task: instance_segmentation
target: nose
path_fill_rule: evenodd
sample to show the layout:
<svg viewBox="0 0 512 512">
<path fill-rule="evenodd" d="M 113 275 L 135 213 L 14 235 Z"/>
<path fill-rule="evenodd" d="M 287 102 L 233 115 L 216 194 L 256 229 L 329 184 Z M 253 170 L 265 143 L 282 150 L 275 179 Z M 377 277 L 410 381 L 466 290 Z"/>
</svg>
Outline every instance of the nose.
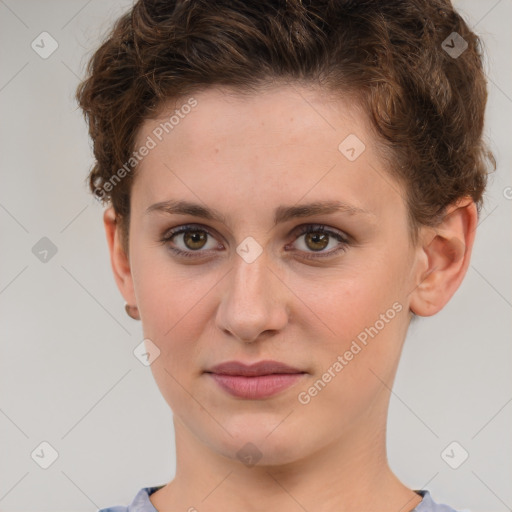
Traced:
<svg viewBox="0 0 512 512">
<path fill-rule="evenodd" d="M 283 282 L 278 270 L 271 267 L 265 251 L 254 261 L 249 264 L 236 254 L 234 266 L 225 278 L 225 284 L 216 317 L 217 326 L 223 331 L 236 339 L 246 343 L 250 343 L 267 336 L 274 335 L 283 329 L 288 324 L 288 302 L 292 294 Z"/>
</svg>

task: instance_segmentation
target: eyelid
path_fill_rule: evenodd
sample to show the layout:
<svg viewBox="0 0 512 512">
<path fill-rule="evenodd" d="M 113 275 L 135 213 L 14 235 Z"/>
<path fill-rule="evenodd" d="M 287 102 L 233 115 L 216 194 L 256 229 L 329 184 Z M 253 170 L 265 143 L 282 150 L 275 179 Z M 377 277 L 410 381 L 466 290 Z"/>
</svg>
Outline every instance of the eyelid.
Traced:
<svg viewBox="0 0 512 512">
<path fill-rule="evenodd" d="M 301 235 L 310 232 L 321 232 L 340 237 L 344 241 L 348 243 L 350 239 L 349 235 L 342 231 L 335 228 L 332 228 L 324 224 L 320 223 L 305 223 L 295 227 L 292 231 L 291 235 Z"/>
<path fill-rule="evenodd" d="M 200 224 L 192 223 L 187 224 L 179 225 L 175 227 L 165 230 L 161 238 L 161 241 L 167 241 L 174 235 L 180 234 L 184 232 L 196 230 L 199 231 L 203 231 L 215 238 L 219 236 L 214 229 Z"/>
</svg>

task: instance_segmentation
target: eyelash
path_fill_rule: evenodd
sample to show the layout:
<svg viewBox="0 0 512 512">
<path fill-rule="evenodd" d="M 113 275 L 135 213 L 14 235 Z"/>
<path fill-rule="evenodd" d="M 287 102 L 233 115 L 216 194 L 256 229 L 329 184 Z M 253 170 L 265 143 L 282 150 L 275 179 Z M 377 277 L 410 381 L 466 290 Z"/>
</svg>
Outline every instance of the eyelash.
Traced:
<svg viewBox="0 0 512 512">
<path fill-rule="evenodd" d="M 308 224 L 297 227 L 298 231 L 296 235 L 296 239 L 306 234 L 311 233 L 327 234 L 340 242 L 340 244 L 337 248 L 325 253 L 320 252 L 314 253 L 314 252 L 308 254 L 315 254 L 311 256 L 300 256 L 305 259 L 316 259 L 326 257 L 331 257 L 334 255 L 347 250 L 350 241 L 340 233 L 326 228 L 324 225 L 312 224 Z M 166 231 L 159 241 L 163 244 L 168 243 L 177 235 L 191 231 L 197 231 L 206 233 L 213 238 L 215 238 L 213 234 L 205 228 L 199 225 L 191 224 L 177 227 Z M 191 258 L 197 258 L 196 253 L 207 252 L 202 250 L 192 251 L 184 251 L 175 247 L 169 246 L 169 248 L 175 255 Z"/>
</svg>

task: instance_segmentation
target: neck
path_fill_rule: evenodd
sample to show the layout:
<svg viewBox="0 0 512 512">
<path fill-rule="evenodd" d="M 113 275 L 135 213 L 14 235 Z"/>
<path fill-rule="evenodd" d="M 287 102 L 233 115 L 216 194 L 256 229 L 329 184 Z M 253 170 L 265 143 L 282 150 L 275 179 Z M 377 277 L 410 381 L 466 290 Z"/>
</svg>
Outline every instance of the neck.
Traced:
<svg viewBox="0 0 512 512">
<path fill-rule="evenodd" d="M 176 448 L 176 476 L 169 484 L 151 496 L 151 501 L 159 512 L 174 510 L 198 510 L 202 512 L 223 510 L 227 512 L 273 510 L 293 511 L 318 510 L 320 503 L 322 512 L 351 512 L 355 510 L 409 512 L 421 501 L 421 497 L 403 485 L 391 471 L 387 462 L 385 446 L 385 417 L 369 432 L 357 426 L 343 437 L 300 460 L 281 465 L 245 467 L 238 459 L 231 459 L 223 456 L 201 443 L 179 419 L 175 417 Z"/>
</svg>

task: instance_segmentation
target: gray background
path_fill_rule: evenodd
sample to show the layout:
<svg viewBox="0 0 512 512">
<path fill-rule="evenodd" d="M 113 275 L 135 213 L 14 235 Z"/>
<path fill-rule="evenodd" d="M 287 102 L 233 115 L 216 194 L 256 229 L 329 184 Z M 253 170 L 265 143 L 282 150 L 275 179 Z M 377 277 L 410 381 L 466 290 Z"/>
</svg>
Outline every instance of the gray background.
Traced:
<svg viewBox="0 0 512 512">
<path fill-rule="evenodd" d="M 125 316 L 122 299 L 112 277 L 103 228 L 101 206 L 88 194 L 85 179 L 93 160 L 85 126 L 72 96 L 88 58 L 110 23 L 132 3 L 128 1 L 74 0 L 70 1 L 0 0 L 1 73 L 0 78 L 0 160 L 1 164 L 0 213 L 2 264 L 0 268 L 0 298 L 2 334 L 0 361 L 0 511 L 92 511 L 99 507 L 130 502 L 140 487 L 166 483 L 174 473 L 172 414 L 154 384 L 151 373 L 131 353 L 143 338 L 140 325 Z M 485 42 L 490 94 L 486 133 L 500 165 L 489 186 L 470 269 L 462 286 L 445 309 L 436 316 L 420 320 L 409 331 L 390 406 L 388 443 L 390 465 L 408 487 L 429 489 L 437 501 L 476 512 L 509 510 L 512 506 L 511 258 L 512 161 L 510 120 L 512 113 L 512 0 L 462 0 L 455 3 Z M 60 46 L 48 59 L 42 59 L 30 46 L 42 31 L 50 33 Z M 455 439 L 470 455 L 458 469 L 451 469 L 440 454 Z M 48 469 L 42 469 L 30 455 L 44 441 L 50 443 L 60 455 Z M 50 238 L 58 252 L 44 263 L 31 250 L 42 237 Z"/>
</svg>

